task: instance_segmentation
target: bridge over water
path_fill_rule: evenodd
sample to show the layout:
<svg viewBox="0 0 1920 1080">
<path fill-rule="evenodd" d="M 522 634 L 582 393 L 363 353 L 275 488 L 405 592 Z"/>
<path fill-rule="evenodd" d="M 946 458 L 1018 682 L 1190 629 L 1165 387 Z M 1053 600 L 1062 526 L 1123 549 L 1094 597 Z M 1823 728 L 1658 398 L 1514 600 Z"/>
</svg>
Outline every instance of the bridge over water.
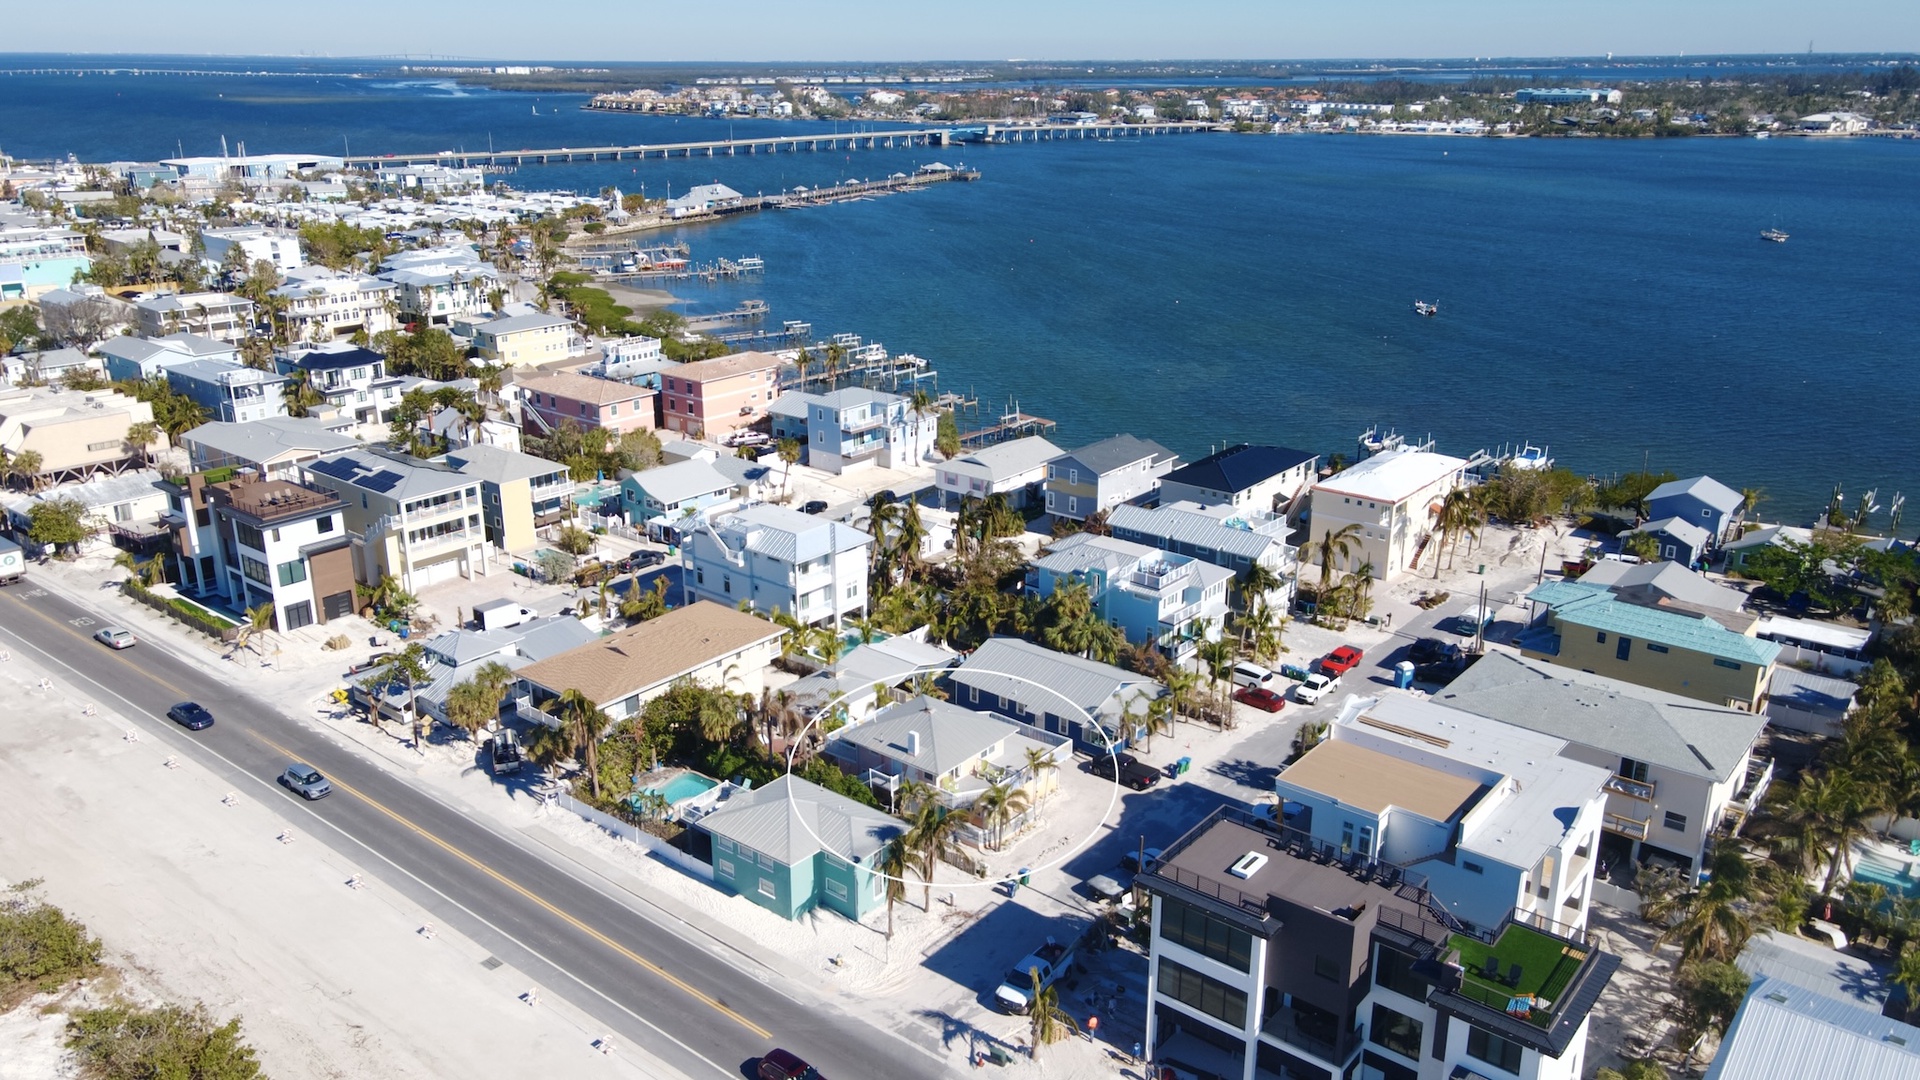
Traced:
<svg viewBox="0 0 1920 1080">
<path fill-rule="evenodd" d="M 738 155 L 941 147 L 963 144 L 1000 144 L 1077 139 L 1105 140 L 1221 130 L 1214 124 L 1190 122 L 1130 124 L 990 124 L 982 126 L 947 127 L 661 143 L 483 151 L 449 150 L 429 153 L 354 155 L 344 158 L 349 167 L 376 169 L 426 165 L 469 167 L 475 165 L 515 166 L 554 163 L 633 160 L 650 158 L 734 156 Z"/>
</svg>

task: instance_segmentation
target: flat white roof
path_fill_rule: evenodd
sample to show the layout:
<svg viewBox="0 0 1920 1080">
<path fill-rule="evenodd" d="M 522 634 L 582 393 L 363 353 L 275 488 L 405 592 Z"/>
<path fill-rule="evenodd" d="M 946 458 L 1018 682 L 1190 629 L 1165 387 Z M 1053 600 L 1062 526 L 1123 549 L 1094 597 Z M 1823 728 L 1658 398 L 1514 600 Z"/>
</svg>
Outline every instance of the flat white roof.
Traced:
<svg viewBox="0 0 1920 1080">
<path fill-rule="evenodd" d="M 1759 637 L 1771 639 L 1783 639 L 1855 651 L 1864 649 L 1872 637 L 1872 631 L 1830 623 L 1775 616 L 1761 618 L 1756 632 Z"/>
<path fill-rule="evenodd" d="M 1404 449 L 1376 454 L 1315 485 L 1315 491 L 1325 490 L 1338 494 L 1392 503 L 1406 498 L 1450 475 L 1465 469 L 1466 460 L 1431 452 Z"/>
</svg>

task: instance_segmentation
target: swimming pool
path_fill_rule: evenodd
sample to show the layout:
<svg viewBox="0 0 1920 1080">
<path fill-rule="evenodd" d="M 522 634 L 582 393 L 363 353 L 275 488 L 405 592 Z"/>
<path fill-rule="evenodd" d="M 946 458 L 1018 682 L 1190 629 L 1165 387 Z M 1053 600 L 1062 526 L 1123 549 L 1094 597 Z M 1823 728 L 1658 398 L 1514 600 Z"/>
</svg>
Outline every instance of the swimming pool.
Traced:
<svg viewBox="0 0 1920 1080">
<path fill-rule="evenodd" d="M 654 790 L 671 806 L 696 797 L 718 786 L 718 781 L 697 773 L 689 771 L 677 775 L 659 788 Z"/>
<path fill-rule="evenodd" d="M 1853 880 L 1878 884 L 1886 887 L 1892 896 L 1905 899 L 1920 897 L 1920 879 L 1906 875 L 1906 865 L 1895 865 L 1862 855 L 1856 862 L 1851 875 Z"/>
</svg>

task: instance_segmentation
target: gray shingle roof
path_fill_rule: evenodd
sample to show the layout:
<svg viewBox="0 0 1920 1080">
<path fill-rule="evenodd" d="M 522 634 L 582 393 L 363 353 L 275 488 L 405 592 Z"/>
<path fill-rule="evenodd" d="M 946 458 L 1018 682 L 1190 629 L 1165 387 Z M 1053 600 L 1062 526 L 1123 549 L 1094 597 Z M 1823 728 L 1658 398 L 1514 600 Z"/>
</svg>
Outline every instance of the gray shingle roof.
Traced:
<svg viewBox="0 0 1920 1080">
<path fill-rule="evenodd" d="M 1040 436 L 1029 436 L 985 447 L 954 460 L 964 463 L 972 463 L 985 470 L 988 476 L 996 480 L 1019 475 L 1032 470 L 1060 456 L 1062 452 L 1055 444 Z"/>
<path fill-rule="evenodd" d="M 527 480 L 566 471 L 566 466 L 546 459 L 485 444 L 477 444 L 444 454 L 446 462 L 468 476 L 497 485 L 517 480 Z"/>
<path fill-rule="evenodd" d="M 1258 484 L 1316 458 L 1317 454 L 1285 447 L 1242 443 L 1222 450 L 1170 472 L 1162 480 L 1215 491 L 1238 492 L 1252 488 Z"/>
<path fill-rule="evenodd" d="M 955 684 L 1028 705 L 1035 716 L 1049 712 L 1078 721 L 1061 699 L 1096 717 L 1116 717 L 1125 712 L 1144 713 L 1146 700 L 1165 692 L 1157 681 L 1104 663 L 1059 653 L 1018 638 L 996 637 L 982 643 L 950 677 Z"/>
<path fill-rule="evenodd" d="M 1725 708 L 1613 679 L 1494 651 L 1482 658 L 1433 699 L 1444 705 L 1612 753 L 1656 764 L 1680 773 L 1723 781 L 1733 777 L 1767 724 L 1764 715 Z"/>
<path fill-rule="evenodd" d="M 1175 454 L 1155 442 L 1122 433 L 1066 453 L 1064 457 L 1076 461 L 1098 475 L 1104 475 L 1144 459 L 1158 461 L 1174 458 Z"/>
<path fill-rule="evenodd" d="M 786 775 L 759 789 L 735 794 L 700 820 L 699 826 L 714 836 L 723 837 L 790 867 L 823 851 L 842 862 L 870 861 L 892 837 L 905 831 L 903 823 L 878 810 L 873 809 L 796 776 Z"/>
<path fill-rule="evenodd" d="M 1676 516 L 1669 516 L 1645 523 L 1627 532 L 1638 534 L 1652 534 L 1664 532 L 1696 549 L 1703 547 L 1711 538 L 1712 534 L 1698 524 Z"/>
<path fill-rule="evenodd" d="M 1623 594 L 1639 591 L 1647 591 L 1695 606 L 1737 612 L 1744 608 L 1747 597 L 1745 593 L 1715 583 L 1691 569 L 1672 561 L 1636 564 L 1612 560 L 1601 560 L 1578 579 L 1582 583 L 1606 585 Z"/>
</svg>

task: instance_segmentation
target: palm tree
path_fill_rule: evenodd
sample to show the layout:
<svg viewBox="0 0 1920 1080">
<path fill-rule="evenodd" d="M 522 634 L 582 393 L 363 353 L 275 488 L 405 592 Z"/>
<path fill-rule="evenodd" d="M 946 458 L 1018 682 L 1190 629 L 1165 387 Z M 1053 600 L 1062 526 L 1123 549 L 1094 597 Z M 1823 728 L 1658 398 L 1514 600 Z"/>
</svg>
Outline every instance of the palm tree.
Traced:
<svg viewBox="0 0 1920 1080">
<path fill-rule="evenodd" d="M 1361 531 L 1358 523 L 1352 523 L 1335 530 L 1330 529 L 1314 546 L 1320 563 L 1320 592 L 1324 594 L 1332 582 L 1336 561 L 1345 562 L 1354 548 L 1358 545 Z M 1323 595 L 1318 600 L 1319 610 L 1324 612 L 1327 606 Z"/>
<path fill-rule="evenodd" d="M 1906 1017 L 1910 1020 L 1920 1013 L 1920 941 L 1910 940 L 1902 950 L 1890 980 L 1904 990 L 1906 999 Z"/>
<path fill-rule="evenodd" d="M 803 457 L 803 446 L 797 438 L 780 439 L 776 447 L 777 455 L 784 465 L 782 484 L 783 491 L 790 494 L 791 468 Z"/>
<path fill-rule="evenodd" d="M 905 875 L 909 867 L 910 859 L 908 848 L 902 835 L 893 835 L 881 850 L 872 871 L 883 876 L 888 921 L 886 935 L 889 941 L 893 935 L 893 914 L 895 904 L 906 897 Z"/>
<path fill-rule="evenodd" d="M 1252 561 L 1236 583 L 1243 610 L 1251 610 L 1256 602 L 1265 603 L 1267 596 L 1284 585 L 1284 581 L 1273 569 L 1258 561 Z"/>
<path fill-rule="evenodd" d="M 1681 968 L 1699 959 L 1729 961 L 1740 952 L 1755 928 L 1748 910 L 1753 897 L 1753 870 L 1737 844 L 1727 841 L 1717 846 L 1710 858 L 1710 877 L 1706 882 L 1687 885 L 1666 896 L 1659 896 L 1643 904 L 1643 917 L 1657 924 L 1666 924 L 1656 944 L 1678 939 L 1682 951 Z"/>
<path fill-rule="evenodd" d="M 1369 561 L 1361 564 L 1347 579 L 1347 598 L 1346 611 L 1349 618 L 1364 620 L 1371 609 L 1371 593 L 1374 581 L 1374 565 Z"/>
<path fill-rule="evenodd" d="M 1037 1061 L 1041 1046 L 1070 1037 L 1080 1031 L 1075 1020 L 1059 1006 L 1057 988 L 1052 984 L 1042 986 L 1037 969 L 1030 969 L 1029 976 L 1034 990 L 1031 997 L 1029 1023 L 1033 1059 Z"/>
<path fill-rule="evenodd" d="M 975 825 L 995 848 L 999 847 L 998 832 L 1011 817 L 1006 803 L 1015 788 L 1003 782 L 992 783 L 976 798 L 968 811 Z"/>
<path fill-rule="evenodd" d="M 138 452 L 141 467 L 145 468 L 149 463 L 149 447 L 158 440 L 160 432 L 158 426 L 149 420 L 130 424 L 125 441 Z"/>
<path fill-rule="evenodd" d="M 416 749 L 420 741 L 416 696 L 418 685 L 427 679 L 425 652 L 420 642 L 412 642 L 399 652 L 395 652 L 382 662 L 369 682 L 369 688 L 378 687 L 382 691 L 395 682 L 404 683 L 408 692 L 407 705 L 408 717 L 413 727 Z M 382 693 L 373 697 L 372 717 L 377 728 L 379 722 Z"/>
<path fill-rule="evenodd" d="M 1475 511 L 1478 500 L 1473 490 L 1468 488 L 1456 488 L 1444 497 L 1436 523 L 1441 531 L 1441 546 L 1447 550 L 1449 566 L 1452 561 L 1453 550 L 1460 534 L 1473 531 L 1475 524 Z M 1434 576 L 1438 578 L 1440 570 L 1439 552 L 1435 551 Z"/>
<path fill-rule="evenodd" d="M 24 479 L 29 490 L 37 490 L 41 483 L 41 472 L 44 467 L 43 455 L 37 450 L 24 450 L 10 455 L 5 464 L 6 475 L 10 479 Z"/>
<path fill-rule="evenodd" d="M 923 909 L 930 909 L 931 888 L 938 865 L 959 852 L 953 835 L 962 815 L 948 813 L 937 797 L 937 790 L 920 784 L 914 784 L 902 791 L 902 798 L 913 807 L 910 827 L 906 835 L 906 844 L 917 853 L 919 875 L 923 882 Z"/>
<path fill-rule="evenodd" d="M 1201 641 L 1196 651 L 1211 680 L 1216 698 L 1222 694 L 1222 686 L 1227 680 L 1238 653 L 1237 645 L 1232 639 L 1224 636 L 1219 638 Z M 1231 711 L 1222 709 L 1221 714 L 1225 726 L 1224 718 L 1231 715 Z"/>
<path fill-rule="evenodd" d="M 448 692 L 446 710 L 450 722 L 470 736 L 497 718 L 501 705 L 514 678 L 512 671 L 496 661 L 483 665 L 466 681 L 455 686 Z"/>
<path fill-rule="evenodd" d="M 601 794 L 597 750 L 599 738 L 609 719 L 584 693 L 576 689 L 568 689 L 559 698 L 559 710 L 564 731 L 572 753 L 581 761 L 588 775 L 593 797 L 598 800 Z"/>
<path fill-rule="evenodd" d="M 1052 751 L 1042 747 L 1028 747 L 1025 752 L 1025 760 L 1022 767 L 1029 783 L 1043 792 L 1042 800 L 1049 789 L 1041 787 L 1040 780 L 1046 773 L 1057 769 L 1058 765 Z"/>
<path fill-rule="evenodd" d="M 829 343 L 825 350 L 825 375 L 830 391 L 846 355 L 846 349 L 838 343 Z"/>
</svg>

